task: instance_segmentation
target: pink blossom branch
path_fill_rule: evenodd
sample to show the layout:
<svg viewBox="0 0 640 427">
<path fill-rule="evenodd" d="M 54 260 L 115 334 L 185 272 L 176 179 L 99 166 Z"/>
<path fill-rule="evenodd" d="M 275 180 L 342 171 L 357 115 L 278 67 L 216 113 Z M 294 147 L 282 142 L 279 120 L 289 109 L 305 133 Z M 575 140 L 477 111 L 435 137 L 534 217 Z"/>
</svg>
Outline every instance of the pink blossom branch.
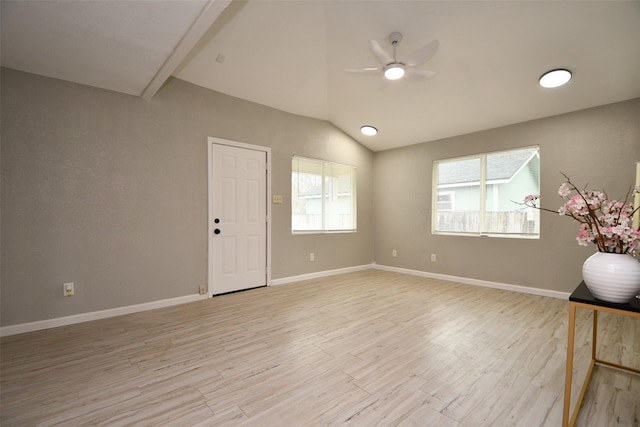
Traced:
<svg viewBox="0 0 640 427">
<path fill-rule="evenodd" d="M 636 230 L 630 225 L 635 214 L 640 211 L 640 206 L 635 207 L 628 202 L 630 194 L 640 193 L 640 186 L 628 191 L 623 201 L 615 200 L 610 200 L 605 192 L 589 190 L 586 186 L 579 190 L 566 174 L 562 173 L 566 181 L 559 187 L 558 194 L 567 202 L 556 211 L 538 206 L 540 198 L 537 194 L 526 196 L 523 203 L 517 203 L 529 207 L 570 217 L 575 221 L 581 224 L 577 238 L 578 244 L 583 245 L 594 242 L 599 252 L 619 253 L 624 254 L 638 251 L 640 247 L 640 227 Z"/>
<path fill-rule="evenodd" d="M 575 190 L 585 203 L 588 213 L 588 217 L 584 219 L 591 225 L 593 223 L 597 224 L 595 228 L 597 233 L 594 237 L 596 240 L 596 245 L 601 252 L 606 252 L 605 240 L 601 233 L 600 227 L 604 225 L 599 222 L 599 221 L 595 212 L 584 195 L 573 183 L 567 175 L 561 172 L 561 173 L 565 178 L 567 183 Z M 575 218 L 572 212 L 571 216 Z"/>
</svg>

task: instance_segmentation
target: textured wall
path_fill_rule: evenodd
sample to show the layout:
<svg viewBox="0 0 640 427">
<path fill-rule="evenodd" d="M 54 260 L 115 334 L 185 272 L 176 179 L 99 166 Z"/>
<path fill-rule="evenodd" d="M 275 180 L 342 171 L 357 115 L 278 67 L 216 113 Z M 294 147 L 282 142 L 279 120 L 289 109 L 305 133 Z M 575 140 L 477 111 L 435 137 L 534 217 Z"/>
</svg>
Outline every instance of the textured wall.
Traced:
<svg viewBox="0 0 640 427">
<path fill-rule="evenodd" d="M 1 325 L 5 326 L 195 294 L 207 276 L 207 136 L 213 136 L 272 148 L 272 193 L 284 195 L 285 203 L 272 206 L 272 279 L 371 263 L 373 259 L 372 182 L 373 154 L 327 122 L 297 116 L 220 94 L 175 79 L 168 82 L 152 101 L 2 68 L 2 248 Z M 290 159 L 294 153 L 358 166 L 358 233 L 348 234 L 292 236 L 290 230 Z M 74 281 L 77 294 L 71 298 L 62 297 L 62 283 Z M 316 262 L 309 262 L 309 252 L 315 252 Z"/>
<path fill-rule="evenodd" d="M 556 209 L 560 200 L 555 193 L 565 171 L 578 183 L 589 183 L 617 196 L 625 193 L 633 182 L 634 162 L 640 159 L 640 99 L 374 154 L 326 122 L 297 116 L 217 93 L 172 79 L 151 101 L 2 68 L 1 235 L 1 325 L 5 326 L 194 294 L 207 276 L 207 192 L 206 137 L 212 136 L 272 147 L 272 192 L 284 195 L 286 203 L 272 206 L 272 279 L 377 262 L 384 265 L 569 292 L 580 279 L 581 264 L 595 249 L 579 247 L 575 242 L 576 226 L 570 220 L 543 213 L 541 240 L 435 236 L 430 233 L 431 168 L 433 160 L 475 153 L 540 144 L 542 191 L 545 207 Z M 294 235 L 290 234 L 290 158 L 294 154 L 352 164 L 358 167 L 358 234 Z M 76 297 L 62 298 L 62 282 L 76 282 Z M 308 252 L 315 252 L 316 262 L 308 262 Z M 429 262 L 431 252 L 439 255 L 436 263 Z M 398 258 L 391 258 L 391 249 L 398 250 Z"/>
<path fill-rule="evenodd" d="M 623 197 L 634 184 L 635 162 L 640 160 L 640 98 L 629 101 L 418 145 L 377 153 L 374 159 L 375 217 L 375 259 L 378 264 L 423 271 L 566 292 L 572 291 L 581 279 L 581 265 L 595 250 L 595 246 L 581 247 L 576 244 L 577 224 L 569 219 L 541 211 L 541 239 L 532 240 L 480 237 L 436 236 L 431 234 L 431 206 L 432 164 L 434 160 L 533 145 L 541 146 L 541 191 L 544 207 L 555 210 L 562 204 L 556 190 L 564 180 L 560 172 L 566 173 L 578 186 L 588 184 L 595 189 L 605 189 L 611 197 Z M 437 263 L 430 262 L 431 253 L 437 254 Z M 392 248 L 397 250 L 397 259 L 391 256 Z"/>
</svg>

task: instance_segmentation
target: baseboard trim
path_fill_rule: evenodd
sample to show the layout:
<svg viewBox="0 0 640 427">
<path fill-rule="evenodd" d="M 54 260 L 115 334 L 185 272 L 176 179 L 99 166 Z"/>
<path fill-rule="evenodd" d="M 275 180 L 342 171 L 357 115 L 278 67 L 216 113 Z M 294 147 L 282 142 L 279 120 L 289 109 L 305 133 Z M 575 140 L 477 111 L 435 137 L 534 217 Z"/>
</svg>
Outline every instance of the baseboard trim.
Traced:
<svg viewBox="0 0 640 427">
<path fill-rule="evenodd" d="M 556 291 L 545 289 L 522 286 L 469 278 L 421 271 L 395 267 L 380 265 L 374 263 L 373 268 L 388 271 L 418 276 L 449 281 L 466 284 L 504 290 L 512 291 L 522 293 L 568 300 L 570 293 Z"/>
<path fill-rule="evenodd" d="M 198 301 L 209 297 L 206 295 L 199 295 L 197 294 L 180 297 L 155 301 L 147 303 L 115 308 L 50 319 L 14 325 L 0 327 L 0 337 L 13 335 L 75 324 L 112 317 L 140 312 L 177 305 Z"/>
<path fill-rule="evenodd" d="M 269 286 L 274 286 L 297 282 L 307 280 L 331 276 L 341 274 L 359 271 L 368 270 L 374 268 L 374 264 L 368 264 L 364 265 L 324 271 L 306 274 L 277 279 L 272 279 Z"/>
<path fill-rule="evenodd" d="M 376 269 L 423 277 L 443 280 L 472 285 L 536 295 L 568 300 L 570 293 L 549 290 L 462 277 L 388 266 L 373 263 L 365 265 L 323 271 L 277 279 L 272 279 L 269 285 L 274 286 L 353 272 Z M 122 307 L 33 322 L 0 327 L 0 337 L 13 335 L 58 327 L 129 314 L 193 302 L 208 298 L 208 295 L 189 295 L 181 297 Z"/>
</svg>

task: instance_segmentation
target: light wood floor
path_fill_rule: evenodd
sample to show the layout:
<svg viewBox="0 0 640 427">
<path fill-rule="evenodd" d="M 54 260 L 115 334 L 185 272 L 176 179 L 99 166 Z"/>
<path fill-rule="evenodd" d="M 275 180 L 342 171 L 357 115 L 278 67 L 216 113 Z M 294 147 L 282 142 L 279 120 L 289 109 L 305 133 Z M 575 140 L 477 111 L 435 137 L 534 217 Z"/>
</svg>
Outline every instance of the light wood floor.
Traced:
<svg viewBox="0 0 640 427">
<path fill-rule="evenodd" d="M 296 426 L 352 425 L 357 426 L 557 426 L 561 425 L 566 349 L 568 306 L 566 301 L 373 270 L 216 297 L 195 303 L 3 338 L 1 342 L 1 426 L 63 425 Z M 640 377 L 598 366 L 576 425 L 583 426 L 637 426 L 640 418 Z M 640 321 L 604 313 L 600 317 L 602 350 L 612 360 L 640 368 Z M 574 401 L 588 363 L 591 316 L 587 310 L 578 310 L 577 348 Z"/>
</svg>

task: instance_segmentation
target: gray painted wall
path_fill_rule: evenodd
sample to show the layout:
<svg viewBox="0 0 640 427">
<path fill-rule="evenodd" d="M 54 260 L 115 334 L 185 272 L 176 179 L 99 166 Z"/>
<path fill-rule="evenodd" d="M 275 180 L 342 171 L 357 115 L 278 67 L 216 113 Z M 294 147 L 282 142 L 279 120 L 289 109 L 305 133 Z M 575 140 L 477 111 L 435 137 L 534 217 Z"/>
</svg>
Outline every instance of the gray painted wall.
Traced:
<svg viewBox="0 0 640 427">
<path fill-rule="evenodd" d="M 617 196 L 625 193 L 634 180 L 634 162 L 640 160 L 640 99 L 520 124 L 374 154 L 326 122 L 294 115 L 210 91 L 178 80 L 170 80 L 152 101 L 2 68 L 1 237 L 1 325 L 6 326 L 194 294 L 207 277 L 207 135 L 272 147 L 272 192 L 283 195 L 285 203 L 272 206 L 272 279 L 372 263 L 418 270 L 569 292 L 578 284 L 582 262 L 595 250 L 575 244 L 576 225 L 567 219 L 542 212 L 541 240 L 528 240 L 430 235 L 431 168 L 433 160 L 537 144 L 541 146 L 541 184 L 544 206 L 555 209 L 561 200 L 555 195 L 564 171 L 578 183 L 589 183 Z M 293 154 L 352 164 L 358 168 L 358 233 L 293 236 L 290 231 L 290 163 Z M 62 298 L 62 282 L 76 282 L 76 296 Z M 429 262 L 430 253 L 437 253 L 438 262 Z M 316 262 L 309 262 L 309 252 L 315 252 Z M 390 256 L 392 248 L 398 251 L 397 259 Z"/>
<path fill-rule="evenodd" d="M 152 101 L 2 68 L 2 172 L 1 325 L 5 326 L 195 294 L 207 278 L 207 139 L 208 135 L 272 148 L 272 192 L 284 195 L 284 203 L 272 205 L 272 279 L 372 263 L 373 257 L 372 171 L 373 153 L 327 122 L 294 115 L 210 91 L 175 79 L 168 82 Z M 358 233 L 292 236 L 290 229 L 291 159 L 293 153 L 357 166 Z M 76 296 L 69 298 L 62 297 L 62 283 L 74 281 Z M 315 262 L 309 262 L 309 252 L 315 252 Z"/>
<path fill-rule="evenodd" d="M 432 161 L 478 153 L 535 145 L 541 148 L 541 182 L 542 206 L 556 210 L 562 203 L 556 191 L 564 179 L 560 173 L 565 173 L 579 186 L 589 184 L 590 188 L 606 190 L 610 197 L 623 197 L 635 182 L 635 162 L 640 160 L 640 98 L 629 101 L 495 129 L 377 153 L 374 158 L 375 218 L 375 259 L 378 264 L 423 271 L 566 292 L 572 291 L 581 279 L 581 266 L 585 259 L 595 252 L 595 246 L 585 247 L 578 246 L 575 239 L 578 229 L 577 224 L 570 219 L 541 211 L 541 239 L 525 240 L 482 237 L 436 236 L 431 234 L 431 207 Z M 430 261 L 430 254 L 438 255 L 435 263 Z M 391 257 L 392 249 L 397 249 L 397 258 Z"/>
</svg>

